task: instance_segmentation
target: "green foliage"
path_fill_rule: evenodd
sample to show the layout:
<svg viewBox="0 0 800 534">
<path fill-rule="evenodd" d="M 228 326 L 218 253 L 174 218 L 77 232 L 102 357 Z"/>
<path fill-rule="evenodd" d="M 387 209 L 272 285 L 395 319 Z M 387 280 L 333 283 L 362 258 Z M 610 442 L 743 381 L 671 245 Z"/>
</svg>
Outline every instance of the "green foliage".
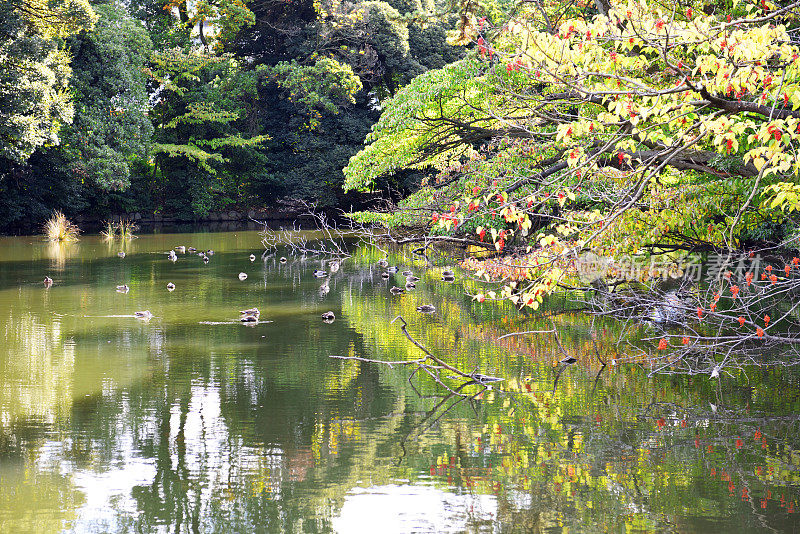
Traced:
<svg viewBox="0 0 800 534">
<path fill-rule="evenodd" d="M 153 44 L 155 50 L 162 50 L 175 48 L 188 49 L 191 45 L 191 28 L 174 17 L 172 10 L 165 9 L 165 0 L 128 0 L 129 11 L 134 18 L 138 20 L 147 31 Z"/>
<path fill-rule="evenodd" d="M 3 227 L 43 221 L 55 206 L 72 216 L 92 206 L 92 215 L 155 210 L 180 216 L 197 216 L 233 203 L 242 206 L 267 203 L 284 196 L 305 198 L 327 206 L 359 206 L 364 197 L 341 190 L 342 169 L 360 148 L 385 99 L 426 69 L 442 67 L 461 56 L 463 48 L 446 45 L 446 33 L 453 23 L 446 13 L 451 6 L 436 6 L 430 1 L 249 3 L 223 0 L 129 0 L 98 0 L 93 10 L 85 0 L 17 0 L 0 6 L 0 65 L 0 113 L 13 119 L 0 124 L 0 215 Z M 418 172 L 391 176 L 391 187 L 397 196 L 419 181 Z M 374 187 L 390 187 L 383 176 Z"/>
<path fill-rule="evenodd" d="M 357 189 L 364 190 L 370 189 L 378 177 L 409 167 L 441 165 L 468 153 L 471 148 L 470 144 L 462 141 L 465 134 L 443 119 L 448 118 L 450 114 L 465 113 L 457 119 L 493 122 L 486 113 L 479 113 L 486 107 L 488 87 L 481 79 L 481 71 L 479 63 L 473 59 L 464 59 L 440 69 L 430 71 L 417 77 L 394 97 L 385 102 L 383 114 L 367 138 L 368 146 L 352 158 L 345 170 L 345 190 Z M 432 154 L 430 148 L 434 143 L 443 147 Z M 466 104 L 459 99 L 465 97 Z"/>
<path fill-rule="evenodd" d="M 97 18 L 87 0 L 63 0 L 46 3 L 34 0 L 17 4 L 9 2 L 0 3 L 0 117 L 0 157 L 16 163 L 24 163 L 38 147 L 59 144 L 59 127 L 72 121 L 73 109 L 68 88 L 70 74 L 69 55 L 63 48 L 63 38 L 92 26 Z"/>
<path fill-rule="evenodd" d="M 247 26 L 252 26 L 255 22 L 255 15 L 242 0 L 200 0 L 193 5 L 193 15 L 187 22 L 192 27 L 198 24 L 200 38 L 205 46 L 211 45 L 214 50 L 220 52 L 224 49 L 224 45 L 235 37 L 240 30 Z M 179 9 L 188 9 L 185 0 L 177 2 L 173 1 L 166 4 L 169 6 L 174 6 Z M 213 30 L 213 35 L 207 35 L 206 27 Z"/>
<path fill-rule="evenodd" d="M 130 17 L 122 6 L 115 3 L 106 3 L 96 7 L 99 19 L 93 32 L 80 34 L 69 41 L 69 46 L 74 58 L 72 88 L 77 111 L 74 123 L 63 131 L 63 152 L 69 161 L 70 169 L 77 177 L 101 189 L 124 189 L 130 184 L 131 162 L 135 158 L 147 160 L 153 129 L 147 116 L 149 105 L 142 69 L 152 51 L 152 45 L 146 31 Z"/>
<path fill-rule="evenodd" d="M 310 116 L 310 124 L 312 128 L 318 125 L 320 116 L 319 110 L 334 114 L 338 113 L 340 107 L 355 103 L 355 96 L 363 87 L 361 81 L 353 72 L 351 67 L 329 58 L 320 58 L 311 66 L 300 65 L 296 61 L 280 63 L 270 70 L 279 87 L 287 91 L 289 100 L 295 103 Z"/>
<path fill-rule="evenodd" d="M 177 49 L 154 54 L 149 74 L 159 84 L 160 98 L 151 115 L 156 127 L 154 151 L 159 182 L 154 185 L 162 199 L 174 199 L 179 202 L 173 204 L 171 200 L 165 204 L 177 213 L 200 215 L 240 199 L 233 161 L 254 157 L 246 154 L 255 151 L 269 137 L 258 132 L 259 128 L 247 116 L 257 96 L 257 84 L 261 75 L 257 71 L 241 69 L 239 63 L 229 55 L 215 56 L 199 52 L 184 53 Z"/>
</svg>

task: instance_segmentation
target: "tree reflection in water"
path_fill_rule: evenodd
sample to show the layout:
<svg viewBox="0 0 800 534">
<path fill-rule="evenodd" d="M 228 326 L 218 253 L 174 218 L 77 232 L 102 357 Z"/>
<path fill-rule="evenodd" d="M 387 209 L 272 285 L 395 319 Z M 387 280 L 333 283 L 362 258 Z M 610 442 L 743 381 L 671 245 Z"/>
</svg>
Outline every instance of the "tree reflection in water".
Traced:
<svg viewBox="0 0 800 534">
<path fill-rule="evenodd" d="M 706 378 L 647 378 L 647 368 L 609 365 L 616 355 L 614 322 L 565 313 L 550 320 L 522 319 L 500 307 L 480 306 L 465 295 L 471 282 L 443 283 L 438 268 L 413 255 L 390 257 L 392 265 L 406 265 L 421 277 L 416 289 L 398 297 L 387 291 L 400 280 L 382 280 L 378 254 L 361 247 L 331 275 L 324 295 L 311 272 L 326 267 L 316 258 L 264 259 L 263 272 L 257 274 L 248 258 L 260 239 L 254 234 L 142 236 L 122 263 L 114 251 L 84 236 L 79 267 L 67 258 L 60 281 L 44 293 L 38 265 L 21 252 L 0 269 L 0 328 L 7 342 L 0 356 L 4 380 L 0 395 L 0 531 L 209 532 L 305 532 L 350 531 L 358 518 L 373 517 L 384 530 L 541 531 L 565 528 L 575 531 L 666 530 L 793 531 L 798 500 L 799 469 L 797 375 L 791 371 L 723 377 L 720 388 Z M 504 378 L 489 389 L 470 383 L 453 395 L 425 375 L 352 360 L 331 360 L 331 354 L 390 360 L 419 359 L 420 353 L 390 320 L 399 315 L 409 318 L 408 333 L 449 365 L 473 373 Z M 188 256 L 173 264 L 158 254 L 180 243 L 218 251 L 209 265 Z M 249 329 L 234 323 L 239 311 L 256 305 L 270 322 Z M 157 317 L 148 324 L 111 317 L 145 302 Z M 234 277 L 244 264 L 253 273 L 244 284 Z M 131 293 L 119 296 L 111 285 L 129 282 Z M 546 332 L 504 338 L 509 329 Z M 420 304 L 433 304 L 436 315 L 417 314 Z M 331 309 L 336 322 L 325 325 L 318 316 Z M 578 360 L 574 365 L 560 364 L 565 352 Z M 174 293 L 163 290 L 166 277 L 177 285 Z"/>
</svg>

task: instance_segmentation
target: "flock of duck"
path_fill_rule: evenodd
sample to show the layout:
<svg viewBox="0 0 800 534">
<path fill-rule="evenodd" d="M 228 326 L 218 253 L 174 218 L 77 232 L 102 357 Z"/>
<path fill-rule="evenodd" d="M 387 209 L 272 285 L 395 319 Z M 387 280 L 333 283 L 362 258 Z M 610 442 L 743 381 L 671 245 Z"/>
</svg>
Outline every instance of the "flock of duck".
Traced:
<svg viewBox="0 0 800 534">
<path fill-rule="evenodd" d="M 200 251 L 193 247 L 187 247 L 180 245 L 167 252 L 169 261 L 176 262 L 178 258 L 177 253 L 186 253 L 197 254 L 206 265 L 214 254 L 214 250 Z M 421 279 L 408 270 L 400 272 L 406 279 L 405 287 L 392 286 L 389 290 L 393 295 L 399 295 L 416 288 L 416 282 Z M 260 313 L 258 308 L 252 308 L 240 311 L 240 319 L 241 323 L 255 324 L 259 323 Z M 331 274 L 338 272 L 341 264 L 335 260 L 328 263 L 328 271 L 314 269 L 313 273 L 314 277 L 319 279 L 326 278 Z M 390 266 L 388 260 L 384 258 L 377 262 L 377 266 L 385 270 L 381 274 L 382 279 L 387 280 L 400 269 L 396 266 Z M 432 314 L 436 312 L 435 306 L 428 304 L 423 304 L 416 308 L 418 312 Z M 444 270 L 441 277 L 442 281 L 451 283 L 455 281 L 454 271 Z M 133 312 L 136 318 L 147 320 L 151 319 L 154 315 L 148 310 Z M 335 321 L 335 315 L 331 310 L 320 315 L 324 322 L 329 323 Z M 116 292 L 127 293 L 131 288 L 126 284 L 116 286 Z M 47 275 L 44 279 L 45 289 L 53 286 L 53 280 Z M 171 292 L 175 290 L 176 285 L 169 281 L 166 286 L 167 290 Z M 242 271 L 238 276 L 241 281 L 247 280 L 248 275 Z M 125 251 L 120 251 L 118 255 L 121 259 L 126 257 Z M 288 261 L 286 257 L 280 257 L 279 262 L 284 264 Z M 256 258 L 255 254 L 250 254 L 249 259 L 253 263 Z M 326 281 L 323 287 L 328 286 Z"/>
</svg>

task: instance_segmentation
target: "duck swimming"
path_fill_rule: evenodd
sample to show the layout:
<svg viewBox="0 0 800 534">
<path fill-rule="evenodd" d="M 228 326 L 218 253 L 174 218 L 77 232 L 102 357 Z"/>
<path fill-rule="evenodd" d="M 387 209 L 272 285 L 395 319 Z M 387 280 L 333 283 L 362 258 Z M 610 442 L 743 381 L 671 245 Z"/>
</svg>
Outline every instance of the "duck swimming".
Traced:
<svg viewBox="0 0 800 534">
<path fill-rule="evenodd" d="M 53 281 L 50 277 L 46 276 L 44 279 L 43 283 L 45 287 L 45 288 L 49 288 L 53 285 Z"/>
<path fill-rule="evenodd" d="M 393 287 L 389 289 L 391 293 L 397 295 L 402 294 L 406 291 L 404 289 L 394 286 Z"/>
<path fill-rule="evenodd" d="M 382 278 L 386 280 L 388 280 L 390 278 L 390 274 L 387 272 L 382 272 L 381 275 Z"/>
<path fill-rule="evenodd" d="M 403 270 L 401 274 L 404 276 L 409 277 L 413 275 L 412 271 L 408 270 Z"/>
<path fill-rule="evenodd" d="M 197 251 L 197 249 L 193 247 L 188 247 L 188 249 L 187 249 L 189 253 L 193 253 Z"/>
<path fill-rule="evenodd" d="M 147 320 L 152 319 L 153 315 L 150 311 L 146 310 L 144 311 L 140 311 L 134 312 L 134 316 L 137 318 Z"/>
<path fill-rule="evenodd" d="M 174 262 L 177 261 L 177 255 L 174 250 L 170 250 L 168 254 L 168 258 L 169 260 Z"/>
<path fill-rule="evenodd" d="M 251 262 L 255 261 L 256 257 L 254 254 L 251 254 L 249 257 L 249 258 Z"/>
<path fill-rule="evenodd" d="M 126 254 L 124 251 L 121 251 L 117 253 L 118 257 L 123 258 L 127 255 Z"/>
<path fill-rule="evenodd" d="M 285 263 L 287 262 L 287 258 L 286 257 L 282 257 L 279 259 L 280 263 Z"/>
<path fill-rule="evenodd" d="M 380 259 L 377 263 L 378 266 L 382 268 L 386 268 L 389 265 L 387 260 L 385 259 Z"/>
<path fill-rule="evenodd" d="M 177 252 L 184 253 L 186 252 L 186 247 L 181 245 L 182 246 L 176 246 L 175 249 Z"/>
<path fill-rule="evenodd" d="M 175 286 L 172 282 L 168 283 L 166 287 L 169 292 L 174 291 L 175 287 Z"/>
<path fill-rule="evenodd" d="M 436 308 L 432 305 L 428 304 L 424 304 L 417 307 L 416 310 L 419 312 L 428 314 L 432 314 L 436 312 Z"/>
<path fill-rule="evenodd" d="M 328 273 L 326 271 L 318 270 L 314 270 L 313 273 L 314 276 L 318 278 L 322 278 L 327 276 Z"/>
<path fill-rule="evenodd" d="M 246 273 L 242 272 L 240 272 L 238 276 L 239 280 L 243 281 L 247 279 L 248 275 Z"/>
<path fill-rule="evenodd" d="M 254 307 L 254 308 L 247 309 L 245 310 L 241 310 L 240 313 L 242 315 L 254 315 L 259 317 L 260 313 L 259 309 Z"/>
<path fill-rule="evenodd" d="M 332 322 L 335 320 L 335 316 L 333 312 L 329 311 L 322 314 L 321 317 L 325 322 Z"/>
<path fill-rule="evenodd" d="M 406 277 L 407 282 L 415 282 L 420 280 L 420 278 L 416 276 L 411 275 Z"/>
<path fill-rule="evenodd" d="M 408 290 L 414 289 L 416 288 L 416 284 L 413 282 L 408 281 L 405 285 L 405 289 Z"/>
<path fill-rule="evenodd" d="M 129 290 L 129 286 L 125 285 L 120 285 L 116 286 L 116 291 L 122 293 L 127 293 Z"/>
</svg>

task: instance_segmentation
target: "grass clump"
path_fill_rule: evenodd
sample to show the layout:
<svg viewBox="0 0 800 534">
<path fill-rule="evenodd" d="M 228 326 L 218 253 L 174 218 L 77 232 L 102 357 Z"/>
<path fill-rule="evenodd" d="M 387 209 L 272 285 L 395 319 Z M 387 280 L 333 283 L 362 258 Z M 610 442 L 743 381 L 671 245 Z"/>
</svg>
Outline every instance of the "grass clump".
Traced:
<svg viewBox="0 0 800 534">
<path fill-rule="evenodd" d="M 44 224 L 43 230 L 47 240 L 54 242 L 64 242 L 77 241 L 80 230 L 78 226 L 69 221 L 63 213 L 59 211 L 55 211 L 51 217 Z"/>
<path fill-rule="evenodd" d="M 121 219 L 117 224 L 117 229 L 120 239 L 130 239 L 135 238 L 134 232 L 138 229 L 138 225 L 137 225 L 132 221 L 128 219 Z"/>
<path fill-rule="evenodd" d="M 114 222 L 110 221 L 105 221 L 103 224 L 103 228 L 100 233 L 104 240 L 109 241 L 114 239 L 116 235 L 116 227 Z"/>
<path fill-rule="evenodd" d="M 121 239 L 130 239 L 135 238 L 134 232 L 139 229 L 137 224 L 128 219 L 122 219 L 118 222 L 108 221 L 103 222 L 103 229 L 100 233 L 104 240 L 110 241 L 116 239 L 117 237 Z"/>
</svg>

